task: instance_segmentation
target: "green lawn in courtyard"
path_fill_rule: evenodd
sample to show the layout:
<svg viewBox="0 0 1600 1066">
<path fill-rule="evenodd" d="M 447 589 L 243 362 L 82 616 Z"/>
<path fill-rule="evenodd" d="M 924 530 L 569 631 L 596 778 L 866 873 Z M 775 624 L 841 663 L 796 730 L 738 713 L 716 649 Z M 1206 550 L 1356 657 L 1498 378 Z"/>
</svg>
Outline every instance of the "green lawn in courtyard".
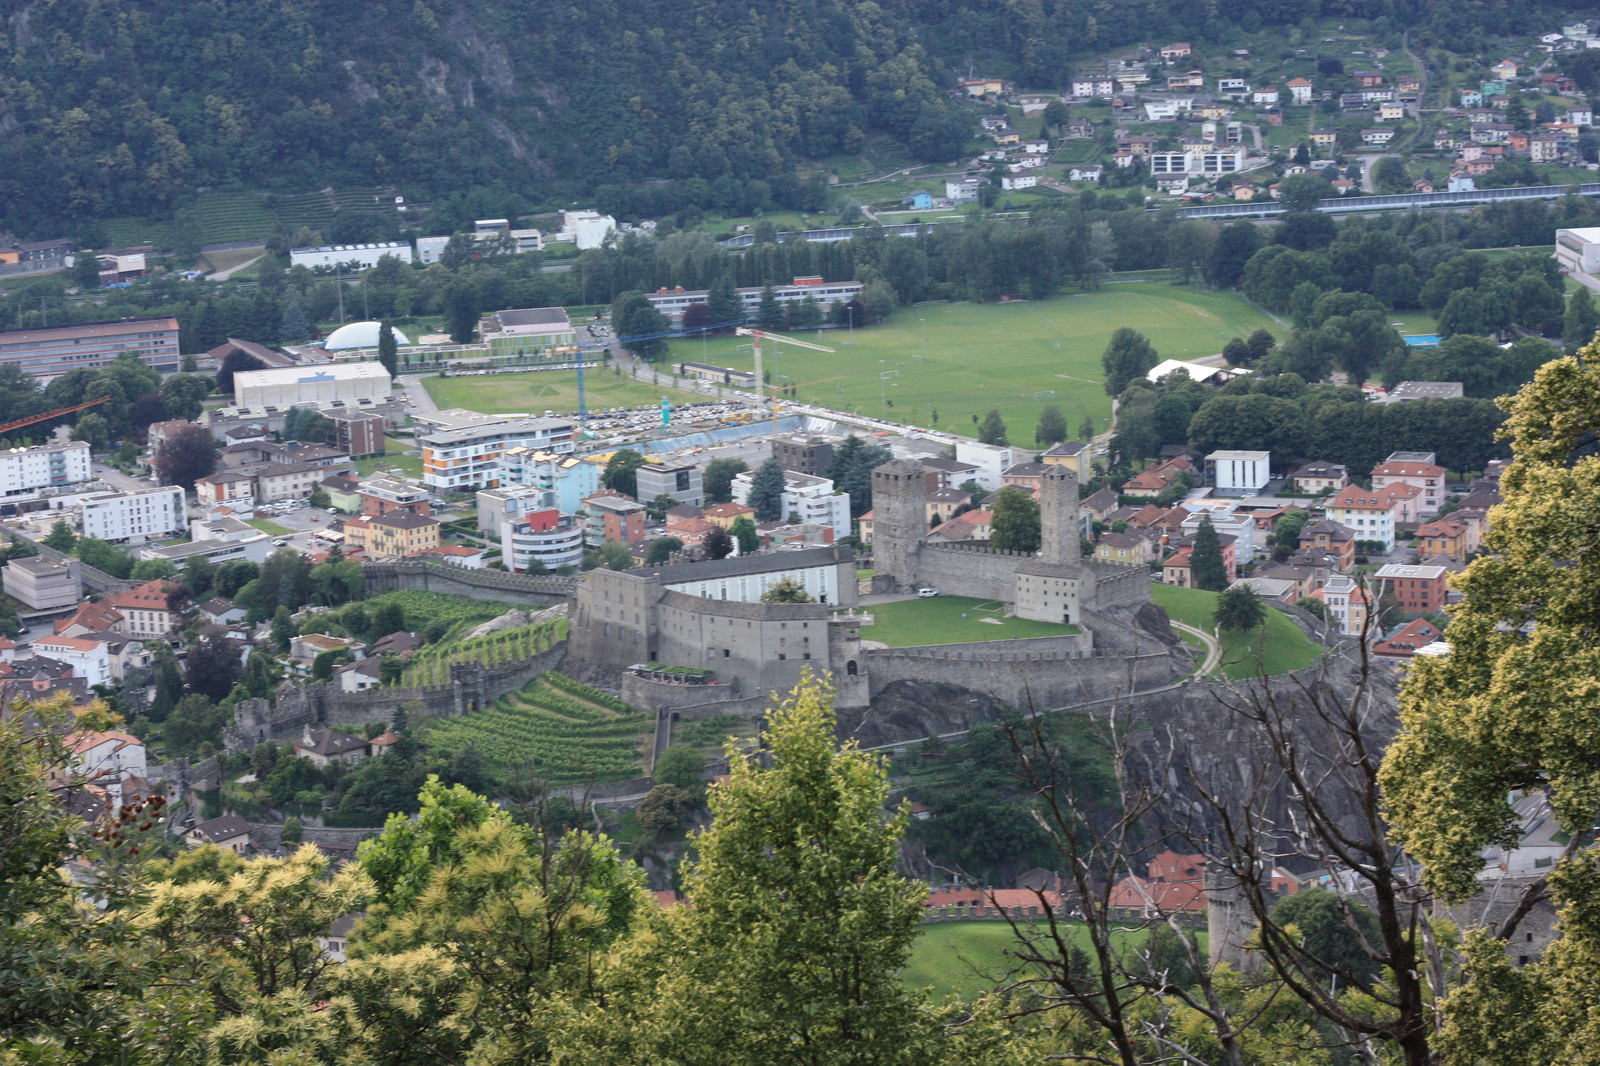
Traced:
<svg viewBox="0 0 1600 1066">
<path fill-rule="evenodd" d="M 562 415 L 578 411 L 576 371 L 538 371 L 534 372 L 445 378 L 426 376 L 421 381 L 439 408 L 460 408 L 492 414 L 515 413 L 541 414 L 548 409 Z M 664 395 L 675 403 L 707 398 L 702 394 L 644 384 L 625 374 L 618 376 L 610 368 L 597 367 L 585 372 L 586 406 L 590 412 L 608 408 L 631 407 L 658 403 Z"/>
<path fill-rule="evenodd" d="M 1000 304 L 938 303 L 899 309 L 887 323 L 853 331 L 827 330 L 795 336 L 838 349 L 833 355 L 774 344 L 764 348 L 766 370 L 796 383 L 802 401 L 975 436 L 974 418 L 995 407 L 1002 413 L 1014 445 L 1029 446 L 1041 409 L 1050 402 L 1059 405 L 1073 430 L 1089 415 L 1103 431 L 1110 413 L 1100 360 L 1114 330 L 1125 325 L 1143 332 L 1162 358 L 1195 359 L 1219 353 L 1227 340 L 1265 326 L 1281 336 L 1288 333 L 1236 293 L 1160 283 L 1110 284 L 1096 292 L 1067 294 L 1044 300 Z M 746 338 L 671 340 L 671 360 L 707 361 L 720 366 L 750 370 L 754 361 Z"/>
<path fill-rule="evenodd" d="M 1267 675 L 1281 674 L 1309 666 L 1324 650 L 1309 639 L 1283 612 L 1269 607 L 1266 625 L 1242 639 L 1236 634 L 1223 634 L 1222 671 L 1227 678 L 1240 679 L 1260 676 L 1264 669 Z M 1211 633 L 1215 630 L 1212 619 L 1218 594 L 1202 590 L 1155 584 L 1152 588 L 1152 599 L 1175 620 Z"/>
<path fill-rule="evenodd" d="M 875 624 L 862 627 L 862 639 L 897 647 L 1070 635 L 1079 632 L 1076 626 L 1005 617 L 999 602 L 958 596 L 938 596 L 889 603 L 860 609 L 875 616 Z"/>
<path fill-rule="evenodd" d="M 981 919 L 930 923 L 921 925 L 908 962 L 901 972 L 902 985 L 911 990 L 928 990 L 932 998 L 939 999 L 953 993 L 968 999 L 994 988 L 997 980 L 1018 967 L 1017 961 L 1006 953 L 1016 945 L 1016 935 L 1006 921 Z M 1063 923 L 1062 927 L 1073 931 L 1074 944 L 1085 951 L 1089 946 L 1087 934 L 1080 923 Z M 1200 951 L 1205 952 L 1206 936 L 1200 932 Z M 1143 939 L 1147 933 L 1123 933 Z M 1042 924 L 1023 928 L 1046 928 Z"/>
<path fill-rule="evenodd" d="M 272 536 L 280 537 L 292 535 L 293 531 L 279 524 L 264 519 L 247 519 L 247 524 Z"/>
</svg>

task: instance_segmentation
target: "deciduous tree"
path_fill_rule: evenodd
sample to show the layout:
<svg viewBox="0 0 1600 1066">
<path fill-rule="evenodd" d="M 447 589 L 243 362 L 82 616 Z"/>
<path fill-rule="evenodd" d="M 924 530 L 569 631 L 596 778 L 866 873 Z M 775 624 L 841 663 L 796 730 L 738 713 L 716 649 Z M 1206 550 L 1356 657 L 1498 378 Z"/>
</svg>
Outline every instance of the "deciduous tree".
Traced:
<svg viewBox="0 0 1600 1066">
<path fill-rule="evenodd" d="M 1038 552 L 1041 541 L 1041 522 L 1038 502 L 1029 492 L 1016 486 L 1004 486 L 996 494 L 991 505 L 992 515 L 990 537 L 990 547 L 995 550 L 1026 552 Z"/>
</svg>

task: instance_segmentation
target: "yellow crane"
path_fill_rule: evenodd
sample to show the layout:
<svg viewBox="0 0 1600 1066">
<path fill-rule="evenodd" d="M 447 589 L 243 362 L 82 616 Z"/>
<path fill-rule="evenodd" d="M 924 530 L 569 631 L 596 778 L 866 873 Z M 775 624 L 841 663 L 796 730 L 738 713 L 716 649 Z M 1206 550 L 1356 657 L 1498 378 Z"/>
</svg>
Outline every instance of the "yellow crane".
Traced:
<svg viewBox="0 0 1600 1066">
<path fill-rule="evenodd" d="M 751 337 L 754 356 L 754 373 L 758 396 L 764 384 L 762 353 L 761 345 L 764 340 L 783 343 L 823 352 L 835 353 L 836 349 L 797 339 L 787 335 L 743 327 L 738 327 L 735 335 Z M 779 411 L 776 394 L 776 384 L 770 393 L 771 415 L 774 436 L 778 431 L 778 419 Z"/>
</svg>

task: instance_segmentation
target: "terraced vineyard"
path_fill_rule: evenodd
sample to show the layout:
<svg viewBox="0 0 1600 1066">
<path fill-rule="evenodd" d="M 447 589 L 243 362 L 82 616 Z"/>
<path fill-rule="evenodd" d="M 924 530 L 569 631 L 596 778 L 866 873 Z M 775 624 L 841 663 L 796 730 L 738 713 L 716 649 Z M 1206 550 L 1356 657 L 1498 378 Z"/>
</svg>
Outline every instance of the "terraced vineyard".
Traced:
<svg viewBox="0 0 1600 1066">
<path fill-rule="evenodd" d="M 423 730 L 423 743 L 432 751 L 450 756 L 470 744 L 499 772 L 527 764 L 553 786 L 626 779 L 642 774 L 641 755 L 652 741 L 653 723 L 649 715 L 553 672 L 521 690 L 499 700 L 484 710 L 461 717 L 431 721 Z"/>
<path fill-rule="evenodd" d="M 406 686 L 432 686 L 449 684 L 451 663 L 474 661 L 490 666 L 529 658 L 546 650 L 565 636 L 565 618 L 532 626 L 514 628 L 480 637 L 429 646 L 416 654 L 407 664 L 400 683 Z"/>
</svg>

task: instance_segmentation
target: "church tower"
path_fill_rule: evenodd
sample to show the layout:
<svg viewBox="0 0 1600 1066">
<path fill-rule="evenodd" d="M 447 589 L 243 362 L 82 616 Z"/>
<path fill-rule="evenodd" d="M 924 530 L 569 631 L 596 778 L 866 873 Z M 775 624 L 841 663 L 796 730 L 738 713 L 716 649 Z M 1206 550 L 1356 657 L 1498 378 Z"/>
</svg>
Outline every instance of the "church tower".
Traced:
<svg viewBox="0 0 1600 1066">
<path fill-rule="evenodd" d="M 921 463 L 910 459 L 898 459 L 881 465 L 872 471 L 873 505 L 873 529 L 872 552 L 876 573 L 892 575 L 899 587 L 908 587 L 916 585 L 916 559 L 926 532 L 927 472 Z"/>
<path fill-rule="evenodd" d="M 1081 532 L 1077 476 L 1065 465 L 1047 465 L 1040 479 L 1039 500 L 1041 527 L 1041 561 L 1052 566 L 1077 566 L 1081 560 Z"/>
</svg>

